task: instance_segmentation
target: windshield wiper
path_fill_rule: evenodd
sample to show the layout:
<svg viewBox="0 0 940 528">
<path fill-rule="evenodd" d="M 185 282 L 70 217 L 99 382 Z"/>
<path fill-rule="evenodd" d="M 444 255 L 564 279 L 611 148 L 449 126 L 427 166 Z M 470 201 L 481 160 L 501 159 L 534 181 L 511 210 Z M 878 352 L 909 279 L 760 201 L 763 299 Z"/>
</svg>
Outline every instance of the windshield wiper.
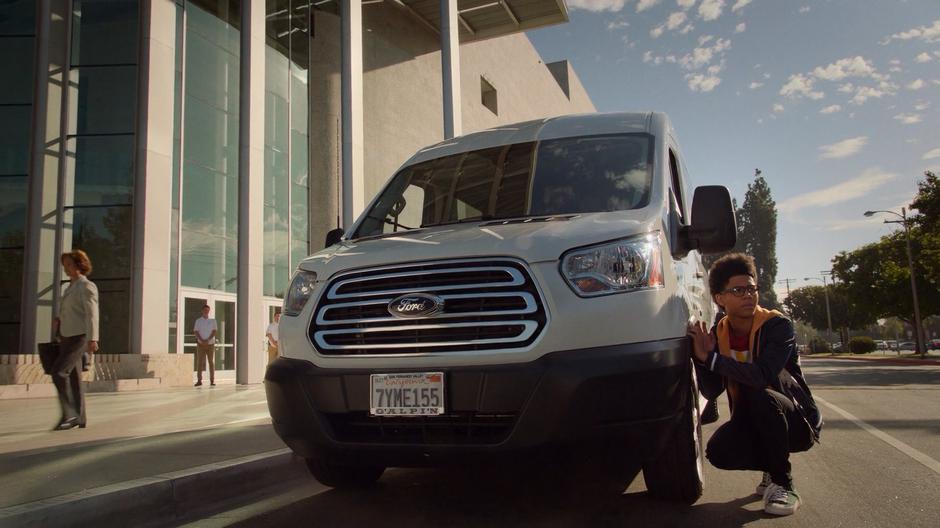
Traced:
<svg viewBox="0 0 940 528">
<path fill-rule="evenodd" d="M 444 222 L 429 224 L 422 224 L 421 226 L 422 228 L 431 227 L 442 226 L 466 223 L 480 222 L 494 220 L 498 218 L 491 215 L 480 215 L 473 217 L 469 217 L 459 220 Z"/>
</svg>

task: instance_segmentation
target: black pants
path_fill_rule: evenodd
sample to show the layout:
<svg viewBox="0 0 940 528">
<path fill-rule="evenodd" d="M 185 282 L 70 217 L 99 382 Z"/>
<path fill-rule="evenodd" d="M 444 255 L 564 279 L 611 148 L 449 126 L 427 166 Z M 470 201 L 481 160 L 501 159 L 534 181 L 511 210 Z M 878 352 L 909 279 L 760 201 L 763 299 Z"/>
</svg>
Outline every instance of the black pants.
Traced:
<svg viewBox="0 0 940 528">
<path fill-rule="evenodd" d="M 786 396 L 773 390 L 741 386 L 742 395 L 729 421 L 718 428 L 709 440 L 706 450 L 706 457 L 716 468 L 728 470 L 752 470 L 769 472 L 775 484 L 791 487 L 789 454 L 807 450 L 813 445 L 813 439 L 808 424 Z"/>
<path fill-rule="evenodd" d="M 75 336 L 63 337 L 60 346 L 60 354 L 53 365 L 52 372 L 52 378 L 58 393 L 63 420 L 78 418 L 80 422 L 85 422 L 85 412 L 83 388 L 81 381 L 81 365 L 82 355 L 88 346 L 84 334 Z"/>
</svg>

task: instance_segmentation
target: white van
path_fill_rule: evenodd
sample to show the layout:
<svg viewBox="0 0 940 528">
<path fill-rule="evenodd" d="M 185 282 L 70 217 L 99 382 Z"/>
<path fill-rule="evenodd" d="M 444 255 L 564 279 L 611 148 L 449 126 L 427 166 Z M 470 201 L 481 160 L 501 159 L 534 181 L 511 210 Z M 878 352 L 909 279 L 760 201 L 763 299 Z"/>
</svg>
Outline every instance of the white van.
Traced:
<svg viewBox="0 0 940 528">
<path fill-rule="evenodd" d="M 621 492 L 642 468 L 650 494 L 659 497 L 693 503 L 702 493 L 702 457 L 697 393 L 685 330 L 690 319 L 712 322 L 714 315 L 700 254 L 728 250 L 734 245 L 736 230 L 730 195 L 724 186 L 698 187 L 690 197 L 682 157 L 668 118 L 659 112 L 565 116 L 495 128 L 425 147 L 407 161 L 351 227 L 329 234 L 326 248 L 304 260 L 292 279 L 280 324 L 280 356 L 266 371 L 266 392 L 275 430 L 291 449 L 306 459 L 315 478 L 330 486 L 362 486 L 376 481 L 387 467 L 420 466 L 558 454 L 596 462 L 594 475 Z"/>
</svg>

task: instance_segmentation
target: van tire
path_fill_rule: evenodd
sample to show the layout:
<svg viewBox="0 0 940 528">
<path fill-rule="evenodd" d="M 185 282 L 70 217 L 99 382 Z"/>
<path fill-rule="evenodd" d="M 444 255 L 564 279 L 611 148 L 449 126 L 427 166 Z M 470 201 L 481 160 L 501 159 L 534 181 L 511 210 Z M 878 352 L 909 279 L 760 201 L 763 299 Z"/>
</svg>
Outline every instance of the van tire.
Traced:
<svg viewBox="0 0 940 528">
<path fill-rule="evenodd" d="M 659 499 L 692 504 L 701 497 L 703 489 L 703 453 L 701 425 L 697 384 L 693 367 L 689 376 L 686 400 L 681 419 L 672 435 L 658 455 L 646 461 L 643 467 L 644 479 L 650 496 Z"/>
<path fill-rule="evenodd" d="M 342 489 L 350 489 L 372 487 L 382 475 L 386 468 L 382 466 L 363 466 L 341 465 L 328 462 L 315 458 L 307 458 L 305 461 L 309 471 L 315 479 L 326 486 Z"/>
</svg>

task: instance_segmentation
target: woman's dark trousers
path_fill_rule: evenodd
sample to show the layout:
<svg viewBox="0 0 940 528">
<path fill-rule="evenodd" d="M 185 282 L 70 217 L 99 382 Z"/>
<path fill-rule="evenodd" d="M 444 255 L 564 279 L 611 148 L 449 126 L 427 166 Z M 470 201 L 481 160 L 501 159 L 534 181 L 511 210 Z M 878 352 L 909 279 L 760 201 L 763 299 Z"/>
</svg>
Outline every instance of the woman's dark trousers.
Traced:
<svg viewBox="0 0 940 528">
<path fill-rule="evenodd" d="M 86 422 L 83 389 L 81 382 L 81 363 L 82 355 L 87 346 L 84 334 L 75 336 L 63 337 L 60 346 L 60 354 L 53 365 L 52 378 L 57 390 L 62 412 L 62 420 L 68 420 L 77 417 L 80 423 Z"/>
</svg>

